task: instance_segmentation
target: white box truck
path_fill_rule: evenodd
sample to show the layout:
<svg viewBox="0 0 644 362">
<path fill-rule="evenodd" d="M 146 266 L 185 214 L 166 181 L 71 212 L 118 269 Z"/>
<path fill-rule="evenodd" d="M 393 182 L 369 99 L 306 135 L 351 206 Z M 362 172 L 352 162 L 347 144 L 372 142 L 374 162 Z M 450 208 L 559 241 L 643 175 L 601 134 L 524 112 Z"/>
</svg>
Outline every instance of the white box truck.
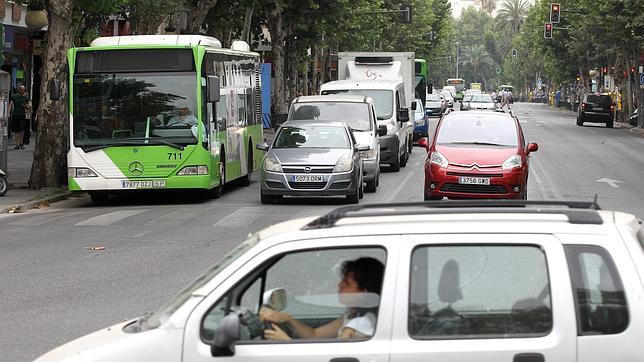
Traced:
<svg viewBox="0 0 644 362">
<path fill-rule="evenodd" d="M 413 86 L 415 54 L 411 52 L 339 52 L 338 57 L 338 80 L 326 83 L 321 86 L 321 95 L 336 94 L 361 95 L 373 97 L 378 126 L 387 129 L 387 135 L 380 137 L 380 162 L 389 165 L 393 171 L 397 171 L 406 165 L 412 145 L 412 138 L 413 124 L 409 125 L 414 94 Z"/>
</svg>

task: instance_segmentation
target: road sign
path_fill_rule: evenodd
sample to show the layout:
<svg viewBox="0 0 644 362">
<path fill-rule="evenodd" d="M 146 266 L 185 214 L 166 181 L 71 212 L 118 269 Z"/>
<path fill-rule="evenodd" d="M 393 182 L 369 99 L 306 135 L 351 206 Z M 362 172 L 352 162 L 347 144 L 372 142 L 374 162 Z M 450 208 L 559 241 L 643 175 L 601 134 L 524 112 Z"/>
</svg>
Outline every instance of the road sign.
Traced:
<svg viewBox="0 0 644 362">
<path fill-rule="evenodd" d="M 644 73 L 640 73 L 640 89 L 644 89 Z"/>
</svg>

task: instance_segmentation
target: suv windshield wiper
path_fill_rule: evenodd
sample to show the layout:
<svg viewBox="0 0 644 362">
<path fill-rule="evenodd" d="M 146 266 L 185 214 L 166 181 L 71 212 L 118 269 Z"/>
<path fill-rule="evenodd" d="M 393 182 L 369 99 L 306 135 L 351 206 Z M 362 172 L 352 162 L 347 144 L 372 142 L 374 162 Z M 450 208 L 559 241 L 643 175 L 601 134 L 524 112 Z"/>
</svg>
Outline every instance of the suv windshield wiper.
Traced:
<svg viewBox="0 0 644 362">
<path fill-rule="evenodd" d="M 136 141 L 154 141 L 151 143 L 162 144 L 181 150 L 184 150 L 184 146 L 167 141 L 162 139 L 154 138 L 139 137 L 137 138 L 130 138 L 121 140 L 117 140 L 109 144 L 97 145 L 90 146 L 83 149 L 85 152 L 89 152 L 109 147 L 116 146 L 141 145 L 148 144 L 150 143 L 142 143 Z"/>
</svg>

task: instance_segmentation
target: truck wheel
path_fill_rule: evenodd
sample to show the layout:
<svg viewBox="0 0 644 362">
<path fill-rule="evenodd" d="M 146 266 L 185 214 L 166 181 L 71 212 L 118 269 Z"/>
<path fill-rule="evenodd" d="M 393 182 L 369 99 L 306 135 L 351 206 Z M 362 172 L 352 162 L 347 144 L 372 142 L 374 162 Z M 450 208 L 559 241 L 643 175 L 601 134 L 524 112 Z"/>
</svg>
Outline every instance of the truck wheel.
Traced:
<svg viewBox="0 0 644 362">
<path fill-rule="evenodd" d="M 371 181 L 367 181 L 365 191 L 369 193 L 371 193 L 376 192 L 377 188 L 377 174 Z"/>
<path fill-rule="evenodd" d="M 409 159 L 409 155 L 407 151 L 406 146 L 403 154 L 401 158 L 401 161 L 400 166 L 402 167 L 406 167 L 408 159 Z"/>
<path fill-rule="evenodd" d="M 394 172 L 398 172 L 400 171 L 401 161 L 400 151 L 398 148 L 398 151 L 395 157 L 395 161 L 389 164 L 390 168 L 390 170 Z"/>
</svg>

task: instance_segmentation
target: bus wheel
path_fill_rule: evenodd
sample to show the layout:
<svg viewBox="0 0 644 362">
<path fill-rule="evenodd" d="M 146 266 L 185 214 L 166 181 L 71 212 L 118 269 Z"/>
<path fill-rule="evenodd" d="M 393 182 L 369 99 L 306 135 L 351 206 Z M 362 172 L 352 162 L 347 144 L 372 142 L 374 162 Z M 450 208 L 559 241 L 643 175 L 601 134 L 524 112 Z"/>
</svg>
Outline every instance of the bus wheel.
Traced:
<svg viewBox="0 0 644 362">
<path fill-rule="evenodd" d="M 240 179 L 240 182 L 241 186 L 249 186 L 251 182 L 251 176 L 253 169 L 253 156 L 251 144 L 250 142 L 248 146 L 247 159 L 247 174 Z"/>
<path fill-rule="evenodd" d="M 89 192 L 90 197 L 93 203 L 104 203 L 108 200 L 108 196 L 109 196 L 107 192 L 97 191 L 91 191 L 93 192 Z"/>
<path fill-rule="evenodd" d="M 8 189 L 8 183 L 6 178 L 5 177 L 5 176 L 0 175 L 0 196 L 2 196 L 6 194 Z"/>
<path fill-rule="evenodd" d="M 219 163 L 219 169 L 220 181 L 219 185 L 214 188 L 209 190 L 208 193 L 209 197 L 215 199 L 219 198 L 222 194 L 223 190 L 223 185 L 225 181 L 225 169 L 224 164 L 225 160 L 222 155 L 221 161 L 224 161 Z"/>
</svg>

